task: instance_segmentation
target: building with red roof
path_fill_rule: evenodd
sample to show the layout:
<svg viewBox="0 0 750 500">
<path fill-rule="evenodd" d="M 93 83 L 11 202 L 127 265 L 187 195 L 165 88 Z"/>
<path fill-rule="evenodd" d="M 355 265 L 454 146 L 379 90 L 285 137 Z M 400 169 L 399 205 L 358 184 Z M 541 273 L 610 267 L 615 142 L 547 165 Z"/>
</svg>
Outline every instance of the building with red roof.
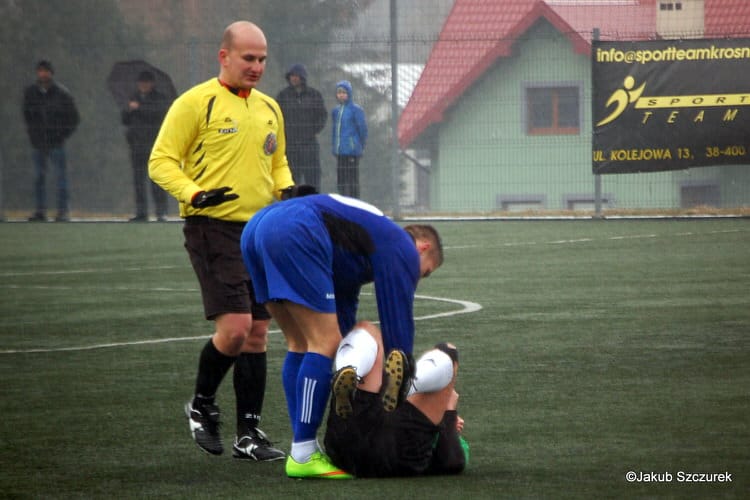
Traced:
<svg viewBox="0 0 750 500">
<path fill-rule="evenodd" d="M 745 38 L 750 36 L 750 2 L 739 0 L 456 0 L 399 120 L 398 137 L 402 149 L 420 151 L 429 164 L 429 199 L 419 202 L 433 211 L 477 211 L 581 208 L 592 201 L 594 183 L 591 168 L 591 69 L 590 58 L 592 38 L 614 41 L 702 38 Z M 608 176 L 604 202 L 613 207 L 670 208 L 694 204 L 736 204 L 719 192 L 727 172 L 711 167 L 678 173 L 649 174 L 642 179 L 649 185 L 630 188 L 623 186 L 632 175 Z M 532 101 L 536 98 L 554 103 L 553 112 L 565 112 L 565 106 L 577 107 L 578 121 L 571 125 L 562 121 L 551 127 L 536 127 L 530 122 L 537 111 Z M 703 198 L 680 188 L 706 184 L 712 186 Z M 731 173 L 732 182 L 749 182 L 746 166 Z"/>
</svg>

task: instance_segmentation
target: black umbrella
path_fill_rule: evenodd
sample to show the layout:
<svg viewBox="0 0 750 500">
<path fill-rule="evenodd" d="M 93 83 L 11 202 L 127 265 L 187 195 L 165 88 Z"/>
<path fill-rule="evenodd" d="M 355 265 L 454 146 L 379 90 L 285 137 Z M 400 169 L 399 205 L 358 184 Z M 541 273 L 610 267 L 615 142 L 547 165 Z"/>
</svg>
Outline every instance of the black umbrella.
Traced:
<svg viewBox="0 0 750 500">
<path fill-rule="evenodd" d="M 118 62 L 114 64 L 107 79 L 107 86 L 114 98 L 118 106 L 123 109 L 127 108 L 128 102 L 133 94 L 137 90 L 136 81 L 140 73 L 144 71 L 149 71 L 155 76 L 155 89 L 166 96 L 170 102 L 177 97 L 176 89 L 169 75 L 145 61 L 141 60 L 131 60 Z"/>
</svg>

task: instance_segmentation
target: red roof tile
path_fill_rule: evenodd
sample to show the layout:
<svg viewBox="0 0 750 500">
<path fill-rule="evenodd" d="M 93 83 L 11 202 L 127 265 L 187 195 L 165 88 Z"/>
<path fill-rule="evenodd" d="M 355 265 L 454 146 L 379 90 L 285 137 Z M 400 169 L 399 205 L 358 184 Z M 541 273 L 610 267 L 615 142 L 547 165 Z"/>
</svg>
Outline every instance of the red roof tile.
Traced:
<svg viewBox="0 0 750 500">
<path fill-rule="evenodd" d="M 750 36 L 750 3 L 746 0 L 705 0 L 704 15 L 704 33 L 706 38 L 733 37 L 745 37 Z"/>
<path fill-rule="evenodd" d="M 544 18 L 570 40 L 573 50 L 579 53 L 589 52 L 593 28 L 599 28 L 601 40 L 638 40 L 656 38 L 656 0 L 614 0 L 597 4 L 593 2 L 575 2 L 568 0 L 456 0 L 430 55 L 417 85 L 399 120 L 398 134 L 401 147 L 407 147 L 430 126 L 441 121 L 446 110 L 481 76 L 494 64 L 497 58 L 510 55 L 515 41 L 539 19 Z M 750 0 L 705 0 L 705 36 L 747 36 L 750 32 Z"/>
</svg>

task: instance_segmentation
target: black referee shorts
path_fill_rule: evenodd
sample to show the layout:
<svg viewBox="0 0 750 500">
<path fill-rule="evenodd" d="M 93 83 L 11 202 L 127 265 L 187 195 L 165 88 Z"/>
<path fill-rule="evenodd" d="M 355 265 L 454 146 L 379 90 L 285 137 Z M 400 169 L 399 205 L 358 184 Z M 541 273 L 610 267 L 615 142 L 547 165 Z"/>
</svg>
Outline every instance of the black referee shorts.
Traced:
<svg viewBox="0 0 750 500">
<path fill-rule="evenodd" d="M 354 413 L 346 419 L 339 417 L 334 410 L 332 401 L 324 442 L 327 453 L 335 465 L 359 477 L 378 477 L 411 476 L 425 473 L 430 465 L 439 428 L 434 424 L 409 402 L 404 402 L 392 412 L 385 412 L 379 395 L 362 391 L 356 391 L 353 405 Z"/>
<path fill-rule="evenodd" d="M 206 320 L 212 320 L 223 313 L 251 313 L 254 319 L 265 320 L 271 317 L 263 305 L 256 303 L 251 281 L 243 260 L 240 245 L 240 239 L 245 223 L 223 221 L 203 216 L 186 217 L 183 229 L 186 248 L 200 285 Z"/>
</svg>

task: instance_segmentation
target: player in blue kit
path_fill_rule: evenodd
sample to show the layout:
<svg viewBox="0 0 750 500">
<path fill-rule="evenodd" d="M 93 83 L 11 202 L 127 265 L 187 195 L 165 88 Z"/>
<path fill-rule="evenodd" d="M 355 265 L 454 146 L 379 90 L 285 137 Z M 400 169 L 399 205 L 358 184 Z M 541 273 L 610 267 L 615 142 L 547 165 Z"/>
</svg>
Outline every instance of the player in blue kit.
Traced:
<svg viewBox="0 0 750 500">
<path fill-rule="evenodd" d="M 300 197 L 271 205 L 258 212 L 246 225 L 241 240 L 243 258 L 252 278 L 257 302 L 264 303 L 284 334 L 289 349 L 282 368 L 282 377 L 293 433 L 291 451 L 286 463 L 286 473 L 290 477 L 347 478 L 351 476 L 334 466 L 320 448 L 315 436 L 324 416 L 330 390 L 333 358 L 344 333 L 351 331 L 355 324 L 361 286 L 367 283 L 374 283 L 384 350 L 398 349 L 411 356 L 414 340 L 413 302 L 418 280 L 429 275 L 443 263 L 443 251 L 439 233 L 430 225 L 412 225 L 401 227 L 389 219 L 377 208 L 360 200 L 332 194 Z"/>
</svg>

